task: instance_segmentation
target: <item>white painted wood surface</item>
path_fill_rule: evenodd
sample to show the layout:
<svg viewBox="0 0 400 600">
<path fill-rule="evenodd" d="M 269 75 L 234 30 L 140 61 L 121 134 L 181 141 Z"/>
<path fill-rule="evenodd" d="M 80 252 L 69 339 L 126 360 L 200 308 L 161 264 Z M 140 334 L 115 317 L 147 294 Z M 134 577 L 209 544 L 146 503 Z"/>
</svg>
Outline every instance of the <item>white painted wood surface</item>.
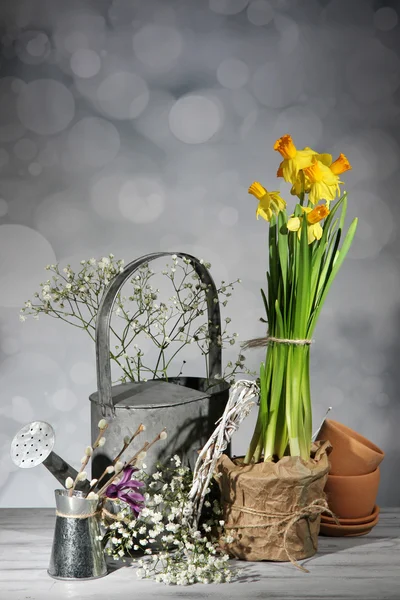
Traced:
<svg viewBox="0 0 400 600">
<path fill-rule="evenodd" d="M 400 509 L 386 509 L 381 511 L 380 523 L 366 536 L 350 538 L 319 537 L 319 551 L 316 556 L 304 562 L 311 574 L 304 574 L 289 563 L 249 563 L 232 561 L 232 565 L 242 567 L 242 573 L 234 583 L 219 585 L 198 585 L 186 587 L 167 586 L 137 579 L 134 565 L 116 569 L 103 579 L 85 582 L 65 582 L 52 580 L 47 574 L 55 517 L 52 509 L 11 509 L 0 509 L 0 600 L 87 600 L 142 600 L 168 598 L 250 600 L 300 599 L 315 600 L 351 599 L 374 600 L 400 600 Z"/>
</svg>

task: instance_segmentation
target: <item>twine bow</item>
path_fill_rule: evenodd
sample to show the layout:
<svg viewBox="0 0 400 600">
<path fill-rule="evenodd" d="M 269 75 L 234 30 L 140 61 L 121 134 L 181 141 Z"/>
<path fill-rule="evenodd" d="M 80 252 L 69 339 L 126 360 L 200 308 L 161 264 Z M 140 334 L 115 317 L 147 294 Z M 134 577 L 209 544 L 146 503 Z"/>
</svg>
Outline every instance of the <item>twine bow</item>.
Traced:
<svg viewBox="0 0 400 600">
<path fill-rule="evenodd" d="M 301 519 L 310 516 L 315 516 L 328 512 L 339 526 L 340 524 L 336 516 L 329 508 L 325 498 L 319 498 L 291 513 L 270 513 L 233 504 L 226 503 L 231 509 L 239 511 L 243 513 L 261 516 L 273 519 L 281 517 L 279 521 L 274 521 L 270 523 L 241 525 L 237 526 L 229 526 L 225 525 L 225 529 L 235 530 L 242 529 L 277 527 L 286 524 L 283 533 L 283 546 L 287 556 L 291 563 L 305 573 L 310 573 L 307 569 L 298 563 L 296 559 L 291 554 L 288 548 L 287 538 L 291 528 Z"/>
</svg>

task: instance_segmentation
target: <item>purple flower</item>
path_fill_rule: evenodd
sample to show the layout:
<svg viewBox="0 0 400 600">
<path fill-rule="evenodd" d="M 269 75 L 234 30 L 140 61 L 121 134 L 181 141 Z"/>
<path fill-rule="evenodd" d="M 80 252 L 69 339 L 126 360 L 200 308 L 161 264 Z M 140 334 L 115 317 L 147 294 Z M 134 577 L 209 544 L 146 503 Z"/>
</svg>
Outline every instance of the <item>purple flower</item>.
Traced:
<svg viewBox="0 0 400 600">
<path fill-rule="evenodd" d="M 111 499 L 118 498 L 129 505 L 136 518 L 138 516 L 144 506 L 144 496 L 136 491 L 143 487 L 145 483 L 132 478 L 133 473 L 139 470 L 131 466 L 127 466 L 124 470 L 121 478 L 119 482 L 110 484 L 106 490 L 106 496 Z"/>
</svg>

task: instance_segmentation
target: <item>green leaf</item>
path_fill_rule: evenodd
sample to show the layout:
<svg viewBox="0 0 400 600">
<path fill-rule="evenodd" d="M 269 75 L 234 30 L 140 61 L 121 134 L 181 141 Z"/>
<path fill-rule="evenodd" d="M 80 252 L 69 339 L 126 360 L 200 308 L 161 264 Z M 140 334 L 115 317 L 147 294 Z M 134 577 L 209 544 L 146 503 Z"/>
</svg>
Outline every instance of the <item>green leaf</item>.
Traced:
<svg viewBox="0 0 400 600">
<path fill-rule="evenodd" d="M 320 298 L 314 315 L 310 324 L 310 328 L 309 335 L 312 335 L 314 329 L 320 312 L 323 306 L 325 299 L 330 288 L 350 248 L 357 228 L 358 220 L 356 217 L 351 224 L 344 240 L 342 247 L 336 254 L 333 266 Z"/>
<path fill-rule="evenodd" d="M 301 231 L 299 255 L 296 290 L 295 318 L 294 331 L 294 337 L 301 339 L 306 335 L 308 318 L 310 285 L 310 249 L 308 244 L 307 219 L 303 217 Z"/>
<path fill-rule="evenodd" d="M 263 301 L 267 317 L 267 321 L 269 321 L 269 311 L 268 302 L 264 291 L 261 287 L 261 294 Z"/>
<path fill-rule="evenodd" d="M 288 231 L 286 225 L 286 214 L 284 211 L 280 211 L 278 219 L 278 251 L 281 273 L 281 279 L 283 287 L 283 312 L 284 320 L 286 321 L 287 292 L 288 266 Z"/>
</svg>

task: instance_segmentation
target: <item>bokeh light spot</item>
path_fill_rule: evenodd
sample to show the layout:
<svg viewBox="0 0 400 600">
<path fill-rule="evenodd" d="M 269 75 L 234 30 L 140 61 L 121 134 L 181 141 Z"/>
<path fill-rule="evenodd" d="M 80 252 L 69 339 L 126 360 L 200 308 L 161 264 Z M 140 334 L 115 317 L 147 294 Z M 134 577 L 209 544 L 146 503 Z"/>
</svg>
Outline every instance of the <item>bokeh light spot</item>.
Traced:
<svg viewBox="0 0 400 600">
<path fill-rule="evenodd" d="M 75 383 L 79 385 L 84 385 L 92 383 L 95 379 L 95 368 L 93 363 L 83 362 L 78 362 L 73 365 L 70 370 L 70 374 L 71 380 Z"/>
<path fill-rule="evenodd" d="M 28 167 L 28 170 L 30 174 L 34 176 L 38 176 L 42 173 L 43 169 L 43 167 L 40 163 L 36 162 L 32 162 Z"/>
<path fill-rule="evenodd" d="M 238 89 L 244 86 L 247 82 L 249 75 L 249 68 L 243 61 L 233 58 L 231 59 L 227 59 L 221 62 L 217 70 L 217 79 L 221 85 L 229 89 Z"/>
<path fill-rule="evenodd" d="M 37 79 L 27 84 L 22 90 L 17 100 L 17 109 L 18 115 L 23 125 L 28 129 L 36 133 L 43 135 L 49 135 L 57 133 L 65 129 L 69 124 L 74 116 L 75 110 L 75 104 L 74 99 L 70 91 L 61 82 L 50 79 Z"/>
<path fill-rule="evenodd" d="M 274 10 L 270 4 L 267 0 L 253 0 L 249 5 L 247 9 L 247 16 L 250 22 L 254 25 L 259 26 L 263 26 L 269 24 L 273 18 L 274 14 Z"/>
<path fill-rule="evenodd" d="M 51 48 L 50 40 L 44 32 L 38 31 L 24 31 L 19 37 L 15 45 L 16 53 L 21 62 L 30 65 L 37 65 L 43 63 L 49 55 Z"/>
<path fill-rule="evenodd" d="M 8 205 L 6 201 L 2 198 L 0 198 L 0 218 L 5 216 L 8 212 Z"/>
<path fill-rule="evenodd" d="M 77 406 L 78 400 L 76 396 L 73 391 L 67 388 L 61 388 L 54 393 L 49 399 L 49 403 L 58 410 L 64 412 L 70 411 Z"/>
<path fill-rule="evenodd" d="M 124 72 L 119 72 L 109 75 L 100 85 L 97 92 L 97 96 L 100 108 L 108 116 L 118 119 L 133 119 L 139 116 L 147 106 L 149 99 L 149 91 L 146 83 L 143 78 L 134 73 Z"/>
<path fill-rule="evenodd" d="M 24 423 L 32 421 L 34 418 L 34 411 L 31 402 L 27 398 L 20 396 L 13 396 L 12 401 L 11 413 L 12 419 L 19 423 Z"/>
<path fill-rule="evenodd" d="M 93 50 L 84 48 L 80 48 L 73 53 L 70 60 L 71 69 L 75 75 L 81 78 L 88 78 L 92 77 L 98 73 L 101 67 L 101 60 L 98 54 Z"/>
<path fill-rule="evenodd" d="M 382 31 L 389 31 L 395 28 L 398 23 L 398 14 L 395 9 L 389 6 L 385 6 L 387 7 L 382 7 L 377 10 L 374 15 L 374 23 L 376 28 Z"/>
<path fill-rule="evenodd" d="M 149 223 L 155 221 L 160 217 L 164 210 L 165 204 L 165 194 L 163 188 L 156 180 L 139 177 L 128 181 L 121 187 L 119 194 L 119 207 L 123 216 L 135 223 Z"/>
<path fill-rule="evenodd" d="M 169 114 L 169 126 L 174 136 L 181 141 L 188 144 L 196 144 L 203 143 L 211 139 L 218 131 L 222 127 L 223 117 L 222 108 L 212 99 L 204 96 L 196 95 L 182 97 L 174 104 Z"/>
<path fill-rule="evenodd" d="M 1 100 L 0 121 L 0 142 L 11 142 L 17 140 L 22 137 L 25 131 L 24 125 L 20 123 L 17 111 L 17 105 L 18 95 L 22 90 L 24 86 L 24 81 L 10 77 L 5 77 L 0 79 L 0 96 Z"/>
<path fill-rule="evenodd" d="M 183 43 L 181 35 L 176 29 L 167 26 L 152 24 L 147 24 L 133 35 L 133 49 L 136 56 L 143 64 L 152 69 L 162 71 L 166 71 L 173 67 L 175 63 L 182 51 Z"/>
</svg>

